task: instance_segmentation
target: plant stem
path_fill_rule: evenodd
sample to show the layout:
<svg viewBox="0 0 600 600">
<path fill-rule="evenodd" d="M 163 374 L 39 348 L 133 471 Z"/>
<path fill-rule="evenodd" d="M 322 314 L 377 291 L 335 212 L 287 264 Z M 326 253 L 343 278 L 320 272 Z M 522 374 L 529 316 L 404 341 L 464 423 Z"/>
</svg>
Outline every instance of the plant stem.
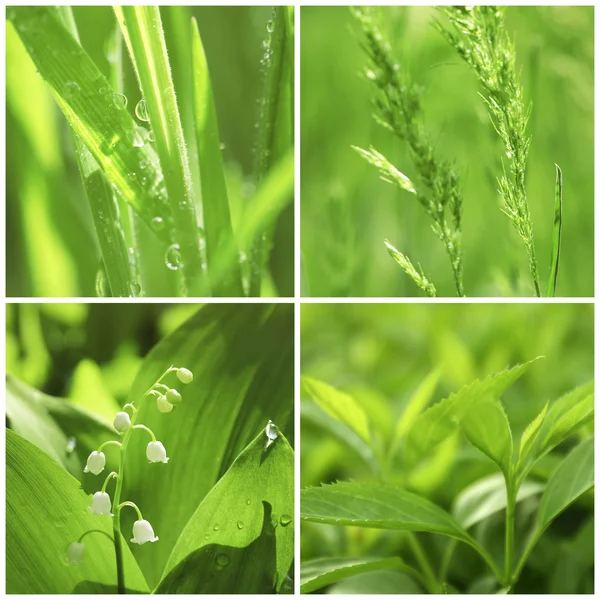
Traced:
<svg viewBox="0 0 600 600">
<path fill-rule="evenodd" d="M 440 587 L 430 563 L 425 552 L 424 551 L 416 536 L 413 532 L 409 532 L 408 539 L 412 551 L 427 582 L 430 593 L 440 593 Z"/>
<path fill-rule="evenodd" d="M 509 587 L 512 586 L 514 559 L 514 539 L 516 495 L 512 482 L 506 481 L 507 502 L 506 513 L 505 536 L 505 573 L 504 584 Z"/>
</svg>

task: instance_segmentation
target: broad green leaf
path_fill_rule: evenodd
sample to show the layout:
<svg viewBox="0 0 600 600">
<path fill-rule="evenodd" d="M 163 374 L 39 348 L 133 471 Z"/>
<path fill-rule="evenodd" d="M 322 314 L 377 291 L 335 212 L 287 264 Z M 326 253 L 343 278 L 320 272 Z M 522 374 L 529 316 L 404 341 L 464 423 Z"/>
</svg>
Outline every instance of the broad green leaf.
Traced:
<svg viewBox="0 0 600 600">
<path fill-rule="evenodd" d="M 474 404 L 486 398 L 497 399 L 518 379 L 519 379 L 538 358 L 524 364 L 500 372 L 481 380 L 475 380 L 423 412 L 416 420 L 405 438 L 408 455 L 414 460 L 423 456 L 455 430 L 465 412 Z"/>
<path fill-rule="evenodd" d="M 90 411 L 104 418 L 110 423 L 114 418 L 120 407 L 111 393 L 107 390 L 100 367 L 95 361 L 88 359 L 83 359 L 77 365 L 74 370 L 69 391 L 69 398 L 75 404 Z"/>
<path fill-rule="evenodd" d="M 116 593 L 115 549 L 112 540 L 112 520 L 106 516 L 93 514 L 88 510 L 91 498 L 81 490 L 79 482 L 37 448 L 8 429 L 6 435 L 6 592 L 12 594 Z M 124 543 L 125 584 L 130 593 L 148 593 L 148 587 L 132 555 Z M 62 560 L 70 543 L 80 540 L 86 532 L 90 532 L 82 540 L 86 548 L 85 559 L 80 566 L 69 566 Z"/>
<path fill-rule="evenodd" d="M 139 421 L 152 429 L 165 446 L 170 460 L 168 464 L 149 465 L 145 453 L 149 437 L 141 431 L 132 436 L 128 450 L 123 498 L 137 503 L 161 540 L 149 553 L 144 546 L 132 549 L 152 588 L 156 586 L 171 553 L 182 531 L 204 498 L 237 457 L 269 420 L 273 421 L 292 444 L 293 433 L 294 361 L 293 306 L 281 304 L 210 304 L 203 307 L 176 330 L 160 342 L 146 357 L 133 385 L 129 399 L 138 401 L 171 364 L 190 369 L 194 375 L 193 383 L 182 385 L 172 374 L 164 382 L 179 389 L 184 401 L 169 414 L 158 413 L 156 402 L 147 399 L 139 410 Z M 133 515 L 124 513 L 123 518 L 133 520 Z"/>
<path fill-rule="evenodd" d="M 512 435 L 507 416 L 500 402 L 495 400 L 487 400 L 470 407 L 463 416 L 460 422 L 461 429 L 471 444 L 472 444 L 497 463 L 505 475 L 509 476 L 510 467 L 512 459 L 513 447 Z"/>
<path fill-rule="evenodd" d="M 495 473 L 476 482 L 464 489 L 457 497 L 453 505 L 452 514 L 457 521 L 466 529 L 468 529 L 492 515 L 505 509 L 507 504 L 506 487 L 504 477 L 499 473 Z M 525 481 L 518 490 L 517 503 L 526 499 L 542 493 L 545 485 L 534 481 Z"/>
<path fill-rule="evenodd" d="M 222 593 L 272 593 L 280 590 L 294 557 L 294 453 L 282 434 L 267 448 L 265 431 L 261 430 L 259 434 L 239 456 L 202 502 L 185 527 L 170 556 L 157 591 L 159 593 L 217 594 Z"/>
<path fill-rule="evenodd" d="M 553 520 L 585 492 L 594 486 L 594 438 L 592 437 L 579 444 L 564 460 L 553 473 L 548 482 L 541 499 L 537 517 L 537 530 L 543 532 Z"/>
<path fill-rule="evenodd" d="M 594 385 L 593 381 L 576 388 L 566 394 L 551 405 L 544 420 L 538 439 L 536 450 L 538 456 L 549 451 L 575 432 L 579 428 L 594 418 Z"/>
<path fill-rule="evenodd" d="M 150 144 L 144 142 L 143 136 L 131 115 L 126 110 L 120 109 L 109 83 L 77 41 L 65 28 L 52 7 L 12 6 L 7 14 L 41 75 L 50 87 L 59 106 L 70 124 L 123 197 L 155 232 L 166 241 L 171 227 L 171 214 L 166 202 L 167 192 L 157 156 Z M 152 221 L 157 217 L 161 218 L 162 228 L 155 228 Z"/>
<path fill-rule="evenodd" d="M 562 225 L 563 183 L 563 178 L 562 171 L 559 166 L 555 163 L 556 172 L 555 195 L 555 204 L 553 228 L 553 237 L 551 261 L 547 290 L 547 297 L 554 297 L 556 293 L 556 288 L 560 257 Z"/>
<path fill-rule="evenodd" d="M 357 433 L 365 442 L 370 443 L 371 439 L 368 420 L 364 411 L 360 405 L 348 394 L 336 389 L 325 383 L 309 377 L 303 376 L 302 381 L 303 387 L 307 395 L 311 397 L 327 414 L 343 423 Z"/>
<path fill-rule="evenodd" d="M 116 433 L 110 422 L 74 405 L 69 400 L 54 398 L 44 394 L 13 377 L 7 378 L 7 417 L 12 430 L 39 448 L 83 483 L 86 490 L 92 490 L 96 484 L 92 474 L 83 475 L 83 468 L 90 453 L 103 442 L 116 437 Z M 108 466 L 117 466 L 108 455 Z M 68 447 L 69 439 L 74 446 L 72 450 Z"/>
<path fill-rule="evenodd" d="M 423 589 L 408 575 L 400 571 L 389 571 L 371 572 L 358 574 L 333 584 L 334 585 L 326 593 L 336 595 L 340 594 L 345 595 L 349 594 L 370 596 L 388 594 L 406 595 L 411 594 L 424 594 Z"/>
<path fill-rule="evenodd" d="M 400 570 L 411 569 L 398 557 L 382 558 L 374 557 L 359 558 L 338 557 L 334 558 L 320 558 L 302 562 L 301 567 L 301 593 L 306 594 L 313 592 L 347 578 L 361 573 L 386 570 Z"/>
<path fill-rule="evenodd" d="M 301 402 L 301 416 L 303 420 L 307 420 L 331 434 L 341 441 L 354 451 L 365 463 L 374 472 L 379 472 L 380 469 L 379 464 L 372 447 L 366 442 L 352 429 L 344 423 L 333 417 L 322 409 L 318 404 L 311 400 L 305 400 Z"/>
<path fill-rule="evenodd" d="M 237 248 L 234 240 L 220 140 L 218 123 L 209 69 L 196 21 L 192 18 L 192 68 L 195 125 L 201 180 L 203 216 L 206 240 L 207 267 L 213 294 L 219 296 L 243 296 L 241 274 L 237 257 L 232 260 L 229 269 L 218 280 L 213 275 L 213 267 L 215 258 L 223 248 Z"/>
<path fill-rule="evenodd" d="M 430 402 L 432 398 L 440 378 L 440 370 L 433 370 L 422 380 L 417 389 L 407 403 L 404 411 L 398 422 L 396 429 L 396 439 L 398 440 L 404 436 L 410 429 L 418 416 Z"/>
<path fill-rule="evenodd" d="M 159 7 L 155 6 L 115 6 L 114 10 L 135 68 L 155 140 L 155 144 L 162 168 L 172 215 L 172 240 L 180 254 L 182 280 L 189 295 L 202 295 L 202 261 L 193 190 L 185 142 L 173 84 Z"/>
<path fill-rule="evenodd" d="M 542 410 L 538 415 L 527 427 L 523 433 L 521 439 L 519 453 L 519 461 L 522 461 L 528 454 L 534 446 L 548 410 L 549 404 L 548 401 Z"/>
</svg>

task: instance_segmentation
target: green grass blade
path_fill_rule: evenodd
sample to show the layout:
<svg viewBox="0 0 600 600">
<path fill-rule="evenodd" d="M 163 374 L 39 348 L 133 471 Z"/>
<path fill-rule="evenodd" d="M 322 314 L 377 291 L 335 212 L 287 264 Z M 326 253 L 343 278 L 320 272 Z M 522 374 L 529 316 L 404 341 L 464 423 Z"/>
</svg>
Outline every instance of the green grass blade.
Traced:
<svg viewBox="0 0 600 600">
<path fill-rule="evenodd" d="M 76 133 L 72 133 L 75 152 L 80 173 L 93 218 L 100 247 L 105 270 L 112 296 L 119 297 L 137 296 L 141 289 L 138 283 L 133 279 L 130 265 L 128 249 L 119 215 L 120 211 L 115 197 L 113 188 L 96 161 L 81 139 Z M 64 26 L 79 43 L 79 36 L 71 8 L 68 6 L 56 7 L 58 16 L 62 21 Z"/>
<path fill-rule="evenodd" d="M 165 178 L 169 201 L 173 216 L 173 226 L 171 232 L 171 241 L 180 256 L 180 265 L 183 285 L 189 295 L 202 294 L 202 260 L 192 184 L 183 132 L 170 70 L 160 13 L 158 7 L 135 6 L 114 8 L 135 67 L 156 141 L 156 146 Z"/>
<path fill-rule="evenodd" d="M 556 163 L 555 203 L 552 253 L 550 271 L 547 289 L 547 297 L 555 297 L 560 257 L 561 241 L 562 225 L 563 177 L 561 168 Z"/>
<path fill-rule="evenodd" d="M 234 255 L 229 268 L 224 272 L 222 278 L 218 278 L 213 269 L 215 258 L 223 249 L 236 246 L 233 234 L 219 133 L 217 116 L 209 70 L 196 21 L 192 18 L 192 53 L 194 105 L 195 124 L 201 180 L 203 214 L 206 237 L 207 268 L 213 294 L 217 296 L 243 296 L 239 262 Z"/>
<path fill-rule="evenodd" d="M 76 40 L 65 28 L 52 7 L 10 7 L 8 15 L 38 70 L 53 92 L 55 99 L 70 124 L 83 141 L 110 181 L 151 228 L 154 217 L 160 217 L 166 226 L 163 231 L 157 231 L 157 235 L 165 237 L 170 228 L 171 216 L 168 206 L 164 201 L 166 190 L 156 154 L 148 144 L 140 145 L 139 133 L 133 119 L 126 110 L 119 109 L 114 100 L 114 93 L 108 81 Z"/>
<path fill-rule="evenodd" d="M 291 143 L 292 128 L 289 114 L 291 107 L 290 97 L 292 81 L 290 81 L 290 60 L 293 64 L 293 43 L 289 20 L 290 16 L 287 7 L 279 6 L 273 8 L 273 15 L 267 26 L 267 35 L 263 60 L 265 76 L 264 89 L 260 102 L 260 110 L 258 124 L 258 135 L 255 174 L 257 183 L 261 182 L 275 162 L 279 160 Z M 250 296 L 261 296 L 261 277 L 271 242 L 272 232 L 261 231 L 254 240 L 251 253 Z"/>
</svg>

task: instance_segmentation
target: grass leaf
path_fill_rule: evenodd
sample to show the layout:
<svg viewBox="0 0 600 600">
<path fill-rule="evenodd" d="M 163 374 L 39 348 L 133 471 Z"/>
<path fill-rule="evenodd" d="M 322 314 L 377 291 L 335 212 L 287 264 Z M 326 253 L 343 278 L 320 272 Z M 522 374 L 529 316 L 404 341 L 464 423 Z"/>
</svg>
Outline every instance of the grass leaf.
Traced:
<svg viewBox="0 0 600 600">
<path fill-rule="evenodd" d="M 203 500 L 185 527 L 168 560 L 162 580 L 157 589 L 157 593 L 246 593 L 271 593 L 279 591 L 292 564 L 294 553 L 294 452 L 282 434 L 267 448 L 265 431 L 261 428 L 260 433 L 236 459 L 228 470 Z"/>
<path fill-rule="evenodd" d="M 92 499 L 81 490 L 80 483 L 44 453 L 12 431 L 6 430 L 6 590 L 8 594 L 23 594 L 116 593 L 117 578 L 113 544 L 111 518 L 101 515 L 93 515 L 88 509 Z M 129 593 L 148 593 L 147 584 L 130 551 L 125 547 L 124 558 L 125 580 Z M 81 540 L 82 534 L 94 530 L 82 539 L 86 549 L 84 562 L 78 566 L 69 566 L 62 560 L 70 543 Z"/>
<path fill-rule="evenodd" d="M 163 172 L 172 214 L 171 250 L 181 256 L 176 261 L 182 274 L 182 280 L 189 295 L 202 295 L 202 262 L 193 188 L 183 132 L 172 80 L 159 8 L 146 6 L 122 6 L 114 9 L 134 64 L 147 110 Z"/>
<path fill-rule="evenodd" d="M 384 570 L 400 570 L 413 571 L 398 557 L 382 558 L 372 557 L 357 558 L 339 557 L 320 558 L 302 562 L 301 567 L 301 593 L 306 594 L 316 591 L 337 582 L 361 573 L 372 572 Z"/>
<path fill-rule="evenodd" d="M 239 263 L 236 245 L 233 234 L 218 125 L 211 80 L 204 50 L 196 21 L 192 18 L 192 53 L 194 105 L 195 124 L 201 179 L 203 216 L 206 242 L 207 268 L 213 294 L 217 296 L 243 296 Z M 227 271 L 212 274 L 216 255 L 232 247 L 235 253 Z"/>
<path fill-rule="evenodd" d="M 553 239 L 550 271 L 547 289 L 547 297 L 554 297 L 556 293 L 556 286 L 559 267 L 561 243 L 562 225 L 563 179 L 562 171 L 556 163 L 555 204 L 553 230 Z"/>
<path fill-rule="evenodd" d="M 362 440 L 369 444 L 371 443 L 371 438 L 367 416 L 360 404 L 351 396 L 325 383 L 309 377 L 302 377 L 302 384 L 305 391 L 327 414 L 343 423 L 354 431 L 360 436 Z"/>
<path fill-rule="evenodd" d="M 52 91 L 57 103 L 75 132 L 85 144 L 108 178 L 127 202 L 135 209 L 151 228 L 154 217 L 160 217 L 166 225 L 165 232 L 170 229 L 171 213 L 163 201 L 167 193 L 156 154 L 149 144 L 143 144 L 133 118 L 115 102 L 114 93 L 108 82 L 88 55 L 64 26 L 52 7 L 11 7 L 8 13 L 9 17 L 38 70 Z M 161 230 L 156 233 L 166 239 Z"/>
</svg>

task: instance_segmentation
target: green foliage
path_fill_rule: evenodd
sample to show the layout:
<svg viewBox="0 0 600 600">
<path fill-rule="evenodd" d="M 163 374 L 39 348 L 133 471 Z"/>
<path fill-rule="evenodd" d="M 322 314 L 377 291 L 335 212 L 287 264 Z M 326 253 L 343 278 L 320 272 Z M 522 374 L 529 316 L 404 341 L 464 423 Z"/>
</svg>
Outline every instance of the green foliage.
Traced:
<svg viewBox="0 0 600 600">
<path fill-rule="evenodd" d="M 266 33 L 254 23 L 267 22 L 268 10 L 260 8 L 193 9 L 203 35 L 188 35 L 191 10 L 179 7 L 116 7 L 115 14 L 108 8 L 76 8 L 73 15 L 70 7 L 9 7 L 8 15 L 9 136 L 16 149 L 11 162 L 9 213 L 16 259 L 11 265 L 8 294 L 22 296 L 163 296 L 190 295 L 243 296 L 242 271 L 248 269 L 246 256 L 254 239 L 264 239 L 259 271 L 265 280 L 264 295 L 291 295 L 293 250 L 277 243 L 292 221 L 293 178 L 292 117 L 293 14 L 285 8 L 285 43 L 270 48 L 269 59 L 285 66 L 285 74 L 270 83 L 271 94 L 288 101 L 286 115 L 269 122 L 269 138 L 276 146 L 258 181 L 253 171 L 253 148 L 263 129 L 253 127 L 255 116 L 239 109 L 238 81 L 245 98 L 259 98 L 263 77 L 260 71 L 261 46 Z M 223 24 L 247 51 L 242 58 L 213 38 L 211 31 L 223 31 Z M 66 119 L 57 121 L 49 91 Z M 67 123 L 73 130 L 72 140 L 62 132 Z M 36 69 L 47 86 L 34 82 Z M 79 170 L 84 188 L 72 177 Z M 193 159 L 197 148 L 202 174 Z M 233 149 L 224 152 L 220 139 Z M 203 106 L 212 107 L 206 120 Z M 203 88 L 201 81 L 213 82 Z"/>
<path fill-rule="evenodd" d="M 6 584 L 8 594 L 112 593 L 116 592 L 116 573 L 110 521 L 89 511 L 89 498 L 81 489 L 78 481 L 46 454 L 8 429 L 6 435 L 6 515 L 7 531 Z M 130 551 L 126 548 L 125 557 L 126 584 L 129 593 L 148 593 L 148 586 Z M 69 566 L 62 560 L 70 543 L 80 539 L 85 533 L 86 556 L 82 566 Z"/>
<path fill-rule="evenodd" d="M 350 593 L 379 593 L 379 579 L 390 578 L 387 593 L 404 593 L 405 581 L 430 593 L 538 593 L 543 590 L 588 590 L 593 574 L 590 558 L 594 545 L 582 534 L 582 548 L 573 565 L 578 580 L 561 583 L 550 576 L 562 558 L 552 547 L 570 547 L 582 519 L 593 519 L 593 439 L 590 424 L 593 414 L 593 383 L 580 385 L 557 400 L 546 402 L 554 390 L 572 386 L 592 374 L 592 340 L 584 331 L 578 308 L 501 306 L 366 306 L 356 307 L 303 307 L 303 371 L 333 381 L 343 381 L 344 394 L 363 406 L 371 436 L 368 443 L 374 460 L 344 432 L 350 429 L 341 421 L 346 412 L 339 407 L 337 429 L 328 421 L 319 422 L 317 412 L 302 409 L 303 453 L 301 490 L 302 556 L 309 575 L 310 592 L 327 588 L 328 594 L 343 589 Z M 447 387 L 498 368 L 497 356 L 522 358 L 524 350 L 548 355 L 532 369 L 533 361 L 477 379 L 448 396 Z M 403 561 L 375 573 L 367 572 L 392 556 Z M 553 343 L 539 341 L 556 330 L 557 322 L 566 329 Z M 564 364 L 570 343 L 578 361 Z M 345 447 L 353 447 L 365 460 L 357 463 Z M 427 407 L 434 392 L 446 398 Z M 385 423 L 394 418 L 396 423 L 391 436 Z M 352 573 L 353 561 L 366 573 Z M 591 324 L 591 312 L 586 311 L 585 327 Z M 432 354 L 423 359 L 421 346 Z M 462 357 L 452 363 L 460 346 Z M 304 399 L 305 408 L 315 403 Z M 345 557 L 353 557 L 345 568 Z"/>
</svg>

